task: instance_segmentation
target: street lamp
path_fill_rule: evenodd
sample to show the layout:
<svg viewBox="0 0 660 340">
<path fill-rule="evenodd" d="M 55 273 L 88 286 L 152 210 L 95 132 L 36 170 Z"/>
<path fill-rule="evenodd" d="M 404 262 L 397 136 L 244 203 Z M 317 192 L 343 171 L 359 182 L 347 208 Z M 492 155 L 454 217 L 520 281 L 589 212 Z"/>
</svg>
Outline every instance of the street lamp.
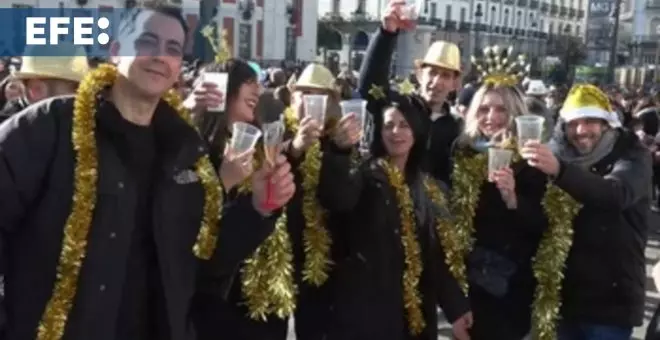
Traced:
<svg viewBox="0 0 660 340">
<path fill-rule="evenodd" d="M 474 17 L 475 19 L 473 24 L 474 36 L 474 50 L 473 54 L 478 57 L 481 50 L 479 36 L 481 28 L 481 19 L 484 15 L 481 4 L 477 4 L 475 14 L 474 12 Z"/>
</svg>

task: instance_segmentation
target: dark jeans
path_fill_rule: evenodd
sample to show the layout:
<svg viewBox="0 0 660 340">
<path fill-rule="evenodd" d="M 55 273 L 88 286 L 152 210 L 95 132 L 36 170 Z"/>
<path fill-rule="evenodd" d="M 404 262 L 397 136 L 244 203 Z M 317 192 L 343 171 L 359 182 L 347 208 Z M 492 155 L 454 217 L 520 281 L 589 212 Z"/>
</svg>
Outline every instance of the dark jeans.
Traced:
<svg viewBox="0 0 660 340">
<path fill-rule="evenodd" d="M 558 333 L 558 340 L 630 340 L 632 333 L 632 327 L 627 327 L 629 328 L 614 326 L 600 325 L 585 323 L 578 323 L 560 322 Z"/>
</svg>

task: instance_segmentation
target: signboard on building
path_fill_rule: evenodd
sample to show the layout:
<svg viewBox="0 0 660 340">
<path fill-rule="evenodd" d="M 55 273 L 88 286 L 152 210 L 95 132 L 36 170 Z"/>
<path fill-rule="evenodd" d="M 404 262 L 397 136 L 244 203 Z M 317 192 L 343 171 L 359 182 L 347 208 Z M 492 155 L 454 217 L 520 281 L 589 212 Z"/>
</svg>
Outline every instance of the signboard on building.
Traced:
<svg viewBox="0 0 660 340">
<path fill-rule="evenodd" d="M 614 15 L 617 0 L 589 0 L 589 5 L 587 18 L 586 41 L 587 49 L 590 51 L 609 51 L 613 41 Z"/>
</svg>

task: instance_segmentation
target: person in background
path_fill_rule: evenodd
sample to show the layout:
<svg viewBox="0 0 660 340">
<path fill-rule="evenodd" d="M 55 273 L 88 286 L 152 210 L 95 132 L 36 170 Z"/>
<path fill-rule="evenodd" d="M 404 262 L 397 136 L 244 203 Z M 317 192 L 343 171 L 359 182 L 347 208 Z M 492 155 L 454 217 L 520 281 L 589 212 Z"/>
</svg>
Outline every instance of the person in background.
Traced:
<svg viewBox="0 0 660 340">
<path fill-rule="evenodd" d="M 457 98 L 455 108 L 456 106 L 456 115 L 461 118 L 464 119 L 473 97 L 477 89 L 473 86 L 465 86 L 459 93 Z"/>
<path fill-rule="evenodd" d="M 450 92 L 457 90 L 460 84 L 461 66 L 460 50 L 457 45 L 446 41 L 436 41 L 429 48 L 424 58 L 415 62 L 415 77 L 419 86 L 418 94 L 429 107 L 431 113 L 428 117 L 428 152 L 426 158 L 425 170 L 438 180 L 448 183 L 451 170 L 450 153 L 451 145 L 460 132 L 460 122 L 450 112 L 450 107 L 446 100 Z M 388 79 L 393 54 L 398 34 L 403 31 L 410 31 L 414 29 L 416 24 L 414 20 L 405 16 L 406 1 L 400 0 L 390 0 L 382 18 L 380 26 L 369 44 L 360 73 L 358 88 L 362 97 L 370 102 L 378 101 L 381 96 L 387 96 L 392 90 L 389 85 Z M 373 115 L 374 121 L 383 118 L 379 115 Z M 368 111 L 374 111 L 372 107 Z"/>
<path fill-rule="evenodd" d="M 579 212 L 573 221 L 573 242 L 567 259 L 563 282 L 561 316 L 558 332 L 558 340 L 627 340 L 631 338 L 633 328 L 642 325 L 645 303 L 645 250 L 649 225 L 650 190 L 652 179 L 651 155 L 632 132 L 623 128 L 606 95 L 594 85 L 576 85 L 570 91 L 561 109 L 559 122 L 550 145 L 529 140 L 521 150 L 521 155 L 531 165 L 553 179 L 553 184 L 571 196 L 580 205 L 564 206 L 567 210 L 575 208 Z"/>
<path fill-rule="evenodd" d="M 20 82 L 24 90 L 21 97 L 7 103 L 0 114 L 4 117 L 9 117 L 25 108 L 29 105 L 45 99 L 63 95 L 69 95 L 75 93 L 81 80 L 90 70 L 87 57 L 83 48 L 66 43 L 62 43 L 57 46 L 57 51 L 53 53 L 51 46 L 34 46 L 26 50 L 26 55 L 22 60 L 21 69 L 12 74 L 12 78 Z M 46 56 L 55 53 L 61 56 Z"/>
</svg>

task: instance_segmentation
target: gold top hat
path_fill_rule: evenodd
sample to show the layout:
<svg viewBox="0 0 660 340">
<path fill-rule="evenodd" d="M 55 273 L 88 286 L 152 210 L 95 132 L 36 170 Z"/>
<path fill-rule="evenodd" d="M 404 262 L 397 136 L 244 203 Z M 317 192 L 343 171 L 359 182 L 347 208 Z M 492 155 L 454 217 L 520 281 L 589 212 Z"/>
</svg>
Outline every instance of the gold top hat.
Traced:
<svg viewBox="0 0 660 340">
<path fill-rule="evenodd" d="M 335 79 L 330 70 L 329 70 L 323 65 L 311 63 L 307 66 L 300 75 L 293 87 L 294 91 L 298 89 L 313 89 L 335 91 L 334 83 Z"/>
<path fill-rule="evenodd" d="M 445 41 L 435 41 L 429 48 L 423 60 L 415 60 L 415 66 L 419 68 L 427 65 L 439 67 L 458 72 L 461 72 L 461 60 L 460 51 L 457 45 L 453 43 Z"/>
<path fill-rule="evenodd" d="M 621 124 L 615 111 L 614 111 L 608 98 L 598 87 L 590 84 L 579 84 L 572 87 L 568 94 L 560 112 L 560 116 L 564 121 L 569 122 L 576 119 L 585 118 L 594 118 L 606 120 L 612 127 L 619 127 Z"/>
<path fill-rule="evenodd" d="M 79 83 L 90 70 L 86 53 L 83 48 L 71 44 L 61 43 L 55 47 L 51 46 L 32 46 L 25 51 L 20 70 L 11 75 L 17 79 L 26 79 L 47 78 L 67 80 Z"/>
</svg>

